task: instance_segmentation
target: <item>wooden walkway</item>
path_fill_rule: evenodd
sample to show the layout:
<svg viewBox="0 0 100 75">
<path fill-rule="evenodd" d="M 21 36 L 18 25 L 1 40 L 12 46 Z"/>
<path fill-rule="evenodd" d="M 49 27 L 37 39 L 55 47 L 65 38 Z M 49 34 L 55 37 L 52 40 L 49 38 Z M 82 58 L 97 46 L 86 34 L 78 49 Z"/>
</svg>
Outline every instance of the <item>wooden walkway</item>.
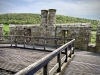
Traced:
<svg viewBox="0 0 100 75">
<path fill-rule="evenodd" d="M 15 48 L 1 48 L 0 51 L 0 68 L 10 71 L 15 72 L 17 72 L 31 64 L 44 57 L 46 55 L 50 53 L 48 52 L 47 52 L 36 50 L 38 51 L 34 50 L 25 49 Z"/>
<path fill-rule="evenodd" d="M 35 50 L 24 49 L 16 48 L 0 48 L 0 75 L 12 75 L 17 72 L 31 64 L 42 58 L 46 55 L 50 53 L 49 51 Z M 100 54 L 86 51 L 79 50 L 75 50 L 75 58 L 73 60 L 65 70 L 64 74 L 61 75 L 100 75 Z M 58 58 L 54 58 L 52 62 L 50 62 L 50 66 L 53 67 L 56 62 L 54 61 Z M 12 73 L 13 72 L 15 73 Z"/>
<path fill-rule="evenodd" d="M 7 73 L 5 75 L 11 75 L 9 74 L 15 73 L 15 75 L 36 75 L 34 74 L 42 75 L 40 74 L 47 75 L 52 75 L 56 73 L 60 74 L 62 72 L 63 68 L 64 65 L 68 63 L 65 62 L 70 62 L 71 60 L 74 56 L 74 43 L 75 39 L 67 38 L 51 38 L 39 37 L 25 36 L 17 35 L 19 36 L 13 35 L 15 36 L 0 36 L 1 37 L 9 37 L 9 41 L 7 40 L 6 42 L 5 40 L 0 42 L 0 60 L 1 58 L 0 63 L 0 75 L 3 75 L 3 69 L 5 74 L 5 70 Z M 53 40 L 54 42 L 54 44 L 52 45 L 47 43 L 47 41 L 48 41 L 52 42 L 49 40 Z M 35 42 L 33 41 L 37 39 L 38 41 L 39 39 L 43 40 L 42 44 L 41 42 Z M 26 38 L 31 38 L 31 41 L 30 42 L 26 42 Z M 63 41 L 64 42 L 63 44 L 59 44 L 59 41 Z M 2 47 L 2 44 L 4 44 L 5 46 Z M 10 46 L 7 45 L 6 47 L 6 44 L 10 44 Z M 55 47 L 53 50 L 52 47 Z M 19 39 L 20 37 L 20 41 Z M 66 40 L 66 44 L 65 42 Z"/>
<path fill-rule="evenodd" d="M 12 75 L 28 66 L 44 57 L 45 56 L 50 53 L 54 50 L 56 49 L 54 48 L 55 49 L 51 48 L 47 47 L 49 48 L 46 48 L 49 50 L 37 50 L 40 49 L 44 48 L 41 46 L 42 47 L 38 46 L 35 46 L 39 48 L 35 50 L 36 49 L 29 49 L 15 48 L 8 48 L 10 47 L 6 48 L 6 47 L 7 46 L 11 46 L 7 44 L 7 45 L 2 45 L 5 46 L 4 48 L 2 48 L 4 47 L 0 48 L 0 75 Z M 52 69 L 50 68 L 56 64 L 56 61 L 54 61 L 58 58 L 57 57 L 53 59 L 51 63 L 50 61 L 50 65 L 49 69 Z M 30 46 L 30 47 L 28 46 L 29 48 L 33 48 Z M 21 44 L 20 46 L 22 46 Z M 50 50 L 51 49 L 51 52 Z"/>
<path fill-rule="evenodd" d="M 71 61 L 70 65 L 66 68 L 65 73 L 62 75 L 100 75 L 100 54 L 86 51 L 76 50 L 75 51 L 75 59 L 74 57 L 73 61 Z"/>
</svg>

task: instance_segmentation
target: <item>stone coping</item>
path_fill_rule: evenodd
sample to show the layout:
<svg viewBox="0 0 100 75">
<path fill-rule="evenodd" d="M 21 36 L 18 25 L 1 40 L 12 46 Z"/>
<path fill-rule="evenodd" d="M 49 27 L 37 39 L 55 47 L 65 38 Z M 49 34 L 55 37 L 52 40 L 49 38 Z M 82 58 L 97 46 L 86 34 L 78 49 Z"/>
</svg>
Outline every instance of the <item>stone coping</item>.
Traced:
<svg viewBox="0 0 100 75">
<path fill-rule="evenodd" d="M 56 24 L 55 26 L 68 27 L 92 27 L 90 23 L 69 23 L 65 24 Z M 28 26 L 26 27 L 35 26 L 40 26 L 40 24 L 9 24 L 10 27 L 19 26 Z M 0 24 L 0 27 L 3 27 L 3 24 Z"/>
</svg>

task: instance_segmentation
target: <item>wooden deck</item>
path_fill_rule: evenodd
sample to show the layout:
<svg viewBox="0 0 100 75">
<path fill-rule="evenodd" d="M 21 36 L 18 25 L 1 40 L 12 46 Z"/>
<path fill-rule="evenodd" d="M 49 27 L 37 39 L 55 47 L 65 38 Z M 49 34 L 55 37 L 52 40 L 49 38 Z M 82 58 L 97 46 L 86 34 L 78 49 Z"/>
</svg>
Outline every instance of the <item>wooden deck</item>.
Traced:
<svg viewBox="0 0 100 75">
<path fill-rule="evenodd" d="M 27 36 L 27 37 L 25 36 L 0 36 L 3 37 L 9 37 L 10 39 L 11 40 L 7 41 L 0 42 L 0 60 L 1 58 L 0 63 L 0 75 L 8 75 L 16 73 L 14 74 L 19 75 L 30 75 L 37 74 L 38 71 L 38 75 L 44 74 L 42 75 L 48 75 L 48 74 L 52 75 L 56 73 L 61 73 L 62 69 L 63 71 L 63 67 L 62 65 L 68 64 L 65 62 L 69 62 L 74 56 L 74 43 L 75 39 L 59 38 L 51 38 L 37 37 Z M 43 39 L 43 43 L 42 46 L 38 42 L 38 44 L 31 41 L 32 42 L 27 43 L 25 40 L 28 37 L 28 38 L 37 39 Z M 55 44 L 54 45 L 46 44 L 47 39 L 48 40 L 54 40 Z M 65 41 L 66 39 L 67 43 L 65 44 L 61 44 L 57 43 L 60 42 L 57 40 L 61 40 Z M 19 38 L 22 37 L 20 38 L 25 39 L 22 41 L 18 41 L 18 37 Z M 7 45 L 9 42 L 9 46 Z M 3 71 L 5 73 L 3 74 Z M 37 45 L 39 44 L 39 46 Z M 13 39 L 14 38 L 16 39 Z"/>
<path fill-rule="evenodd" d="M 8 47 L 7 49 L 6 46 L 11 46 L 8 44 L 6 45 L 2 45 L 5 47 L 0 48 L 0 75 L 12 75 L 17 72 L 28 66 L 42 58 L 53 51 L 54 50 L 56 49 L 50 48 L 49 47 L 46 49 L 50 49 L 48 50 L 37 50 L 39 49 L 43 49 L 43 48 L 39 46 L 35 46 L 39 48 L 35 50 L 35 49 L 29 49 L 15 48 L 14 47 L 10 48 Z M 56 64 L 57 57 L 56 57 L 50 62 L 50 66 L 49 69 Z M 28 46 L 30 48 L 32 47 L 30 45 L 30 47 Z M 21 48 L 21 45 L 20 46 Z M 50 50 L 51 49 L 51 52 Z"/>
<path fill-rule="evenodd" d="M 42 58 L 46 55 L 50 53 L 51 52 L 48 52 L 36 50 L 23 49 L 17 48 L 0 48 L 0 68 L 6 70 L 14 72 L 17 72 L 31 64 Z"/>
<path fill-rule="evenodd" d="M 42 58 L 48 54 L 52 52 L 40 50 L 30 49 L 13 48 L 0 48 L 0 75 L 14 75 L 14 73 L 15 73 L 26 67 L 31 64 Z M 100 54 L 92 52 L 85 51 L 79 50 L 75 50 L 75 58 L 73 60 L 65 70 L 64 74 L 61 75 L 100 75 Z M 57 58 L 55 58 L 49 63 L 50 65 L 49 69 L 50 68 L 56 64 L 55 60 L 57 60 Z M 51 51 L 54 50 L 53 48 Z M 41 73 L 39 74 L 41 75 Z"/>
</svg>

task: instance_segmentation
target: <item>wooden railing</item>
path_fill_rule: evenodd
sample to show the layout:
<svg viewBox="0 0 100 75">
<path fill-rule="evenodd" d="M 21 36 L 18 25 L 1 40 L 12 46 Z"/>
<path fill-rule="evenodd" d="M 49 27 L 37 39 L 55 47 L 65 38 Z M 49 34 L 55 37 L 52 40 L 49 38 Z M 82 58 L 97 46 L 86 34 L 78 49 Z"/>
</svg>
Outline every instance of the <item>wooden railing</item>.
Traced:
<svg viewBox="0 0 100 75">
<path fill-rule="evenodd" d="M 47 42 L 45 41 L 52 40 L 54 43 L 53 42 L 54 45 L 53 46 L 57 49 L 58 47 L 65 43 L 65 41 L 67 42 L 71 40 L 72 39 L 66 38 L 52 38 L 38 37 L 27 36 L 17 35 L 14 35 L 10 36 L 0 36 L 1 39 L 2 37 L 2 40 L 0 40 L 0 44 L 4 43 L 11 44 L 10 46 L 12 47 L 13 46 L 18 47 L 19 44 L 22 44 L 24 49 L 25 48 L 27 47 L 24 45 L 29 44 L 33 46 L 33 49 L 35 49 L 35 45 L 37 45 L 38 44 L 39 46 L 39 42 L 41 42 L 41 41 L 37 42 L 36 44 L 35 41 L 38 40 L 42 40 L 42 42 L 43 49 L 46 50 L 46 46 L 48 46 Z M 29 38 L 32 40 L 29 42 L 27 42 L 26 39 Z M 62 44 L 61 44 L 57 43 L 60 41 L 59 40 L 64 41 Z M 51 43 L 51 41 L 50 41 L 49 46 L 53 45 L 52 44 Z M 5 38 L 8 38 L 8 40 L 5 40 Z M 17 40 L 20 39 L 22 40 Z"/>
<path fill-rule="evenodd" d="M 67 43 L 56 49 L 52 52 L 41 59 L 36 62 L 21 70 L 14 75 L 32 75 L 36 74 L 36 72 L 40 70 L 42 67 L 43 69 L 43 73 L 41 74 L 46 75 L 54 75 L 55 73 L 59 73 L 57 74 L 61 73 L 63 65 L 64 64 L 66 63 L 67 64 L 73 56 L 74 54 L 74 43 L 75 39 L 69 39 Z M 57 62 L 49 71 L 48 67 L 49 65 L 50 67 L 49 62 L 51 62 L 53 58 L 55 58 L 56 56 L 57 58 L 56 62 Z M 34 38 L 35 39 L 44 39 L 44 41 L 50 39 L 55 39 L 56 41 L 56 43 L 58 39 L 62 40 L 61 39 L 63 38 L 49 38 L 38 37 L 34 37 Z M 23 37 L 25 39 L 26 37 L 22 36 L 7 36 L 10 37 L 11 42 L 10 40 L 11 46 L 12 46 L 13 41 L 12 40 L 13 37 L 15 37 L 15 41 L 17 37 Z M 64 55 L 63 54 L 63 58 L 61 55 L 62 51 Z M 44 51 L 45 49 L 45 41 L 44 43 Z M 24 40 L 23 44 L 25 44 L 25 40 Z M 4 37 L 5 36 L 0 36 L 0 37 Z M 33 37 L 28 37 L 29 38 L 33 38 Z M 14 45 L 17 46 L 17 43 Z M 63 40 L 65 40 L 64 38 Z"/>
</svg>

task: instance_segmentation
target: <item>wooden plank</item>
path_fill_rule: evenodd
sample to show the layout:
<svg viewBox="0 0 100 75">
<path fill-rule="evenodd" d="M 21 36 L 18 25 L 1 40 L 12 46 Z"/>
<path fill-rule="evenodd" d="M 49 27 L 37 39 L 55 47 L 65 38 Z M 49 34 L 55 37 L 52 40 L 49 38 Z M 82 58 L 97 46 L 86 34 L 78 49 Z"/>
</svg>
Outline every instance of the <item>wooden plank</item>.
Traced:
<svg viewBox="0 0 100 75">
<path fill-rule="evenodd" d="M 61 60 L 61 64 L 63 64 L 65 62 L 66 56 L 67 55 L 63 56 L 63 58 Z"/>
<path fill-rule="evenodd" d="M 49 71 L 49 75 L 53 75 L 57 70 L 59 66 L 59 64 L 57 62 L 56 65 Z"/>
<path fill-rule="evenodd" d="M 68 57 L 70 57 L 70 49 L 68 52 Z"/>
</svg>

